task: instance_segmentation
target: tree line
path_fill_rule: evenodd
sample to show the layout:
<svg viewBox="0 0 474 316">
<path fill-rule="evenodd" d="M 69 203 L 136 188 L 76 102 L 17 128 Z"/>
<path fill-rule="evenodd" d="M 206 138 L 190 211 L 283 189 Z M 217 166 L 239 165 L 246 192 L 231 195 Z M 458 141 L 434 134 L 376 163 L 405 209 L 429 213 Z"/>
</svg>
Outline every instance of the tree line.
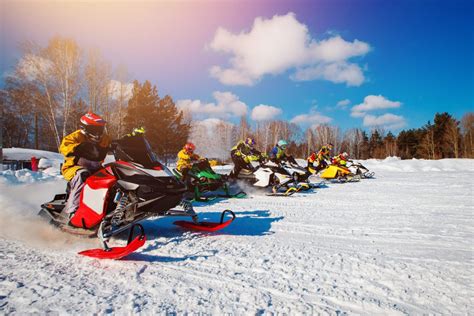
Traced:
<svg viewBox="0 0 474 316">
<path fill-rule="evenodd" d="M 156 86 L 149 82 L 133 81 L 125 66 L 114 67 L 96 50 L 83 51 L 73 39 L 57 37 L 51 39 L 45 48 L 33 43 L 23 43 L 23 53 L 12 72 L 5 79 L 5 86 L 0 92 L 3 147 L 25 147 L 56 151 L 63 137 L 78 128 L 79 119 L 87 110 L 102 114 L 108 123 L 108 132 L 114 138 L 119 138 L 135 127 L 145 127 L 148 139 L 158 155 L 164 159 L 173 158 L 187 140 L 195 142 L 201 154 L 223 160 L 229 159 L 230 148 L 240 139 L 254 137 L 260 150 L 269 151 L 279 139 L 289 140 L 289 153 L 297 157 L 305 158 L 325 144 L 333 143 L 335 152 L 348 152 L 352 158 L 362 159 L 398 156 L 404 159 L 415 158 L 435 159 L 446 158 L 474 158 L 474 113 L 466 113 L 460 121 L 448 113 L 435 113 L 434 120 L 419 128 L 403 130 L 396 135 L 379 127 L 368 132 L 356 127 L 343 132 L 338 126 L 323 124 L 302 130 L 298 125 L 280 120 L 258 122 L 252 126 L 244 115 L 237 124 L 216 120 L 194 121 L 191 115 L 178 109 L 172 97 L 168 95 L 160 97 Z"/>
<path fill-rule="evenodd" d="M 79 128 L 80 117 L 89 110 L 102 115 L 107 122 L 108 133 L 114 138 L 118 138 L 129 132 L 135 127 L 145 127 L 151 143 L 158 154 L 168 156 L 178 151 L 189 135 L 190 123 L 184 120 L 183 113 L 178 110 L 172 98 L 167 95 L 162 98 L 158 95 L 157 88 L 147 81 L 140 83 L 136 80 L 130 83 L 130 75 L 125 66 L 119 66 L 114 69 L 109 62 L 105 60 L 98 50 L 83 51 L 73 39 L 53 37 L 45 47 L 29 42 L 22 45 L 23 54 L 10 74 L 6 76 L 4 89 L 0 90 L 0 97 L 3 147 L 26 147 L 53 151 L 57 151 L 63 137 Z"/>
</svg>

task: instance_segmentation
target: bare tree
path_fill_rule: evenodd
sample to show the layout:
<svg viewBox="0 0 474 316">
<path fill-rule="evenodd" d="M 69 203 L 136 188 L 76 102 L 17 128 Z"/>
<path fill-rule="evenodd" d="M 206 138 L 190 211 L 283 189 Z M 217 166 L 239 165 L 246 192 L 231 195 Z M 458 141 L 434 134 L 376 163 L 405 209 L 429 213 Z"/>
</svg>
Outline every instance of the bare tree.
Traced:
<svg viewBox="0 0 474 316">
<path fill-rule="evenodd" d="M 107 121 L 108 119 L 109 112 L 107 107 L 109 99 L 108 85 L 111 77 L 111 67 L 103 58 L 97 49 L 91 49 L 88 53 L 84 72 L 85 82 L 87 89 L 90 111 L 103 113 Z"/>
<path fill-rule="evenodd" d="M 436 158 L 436 154 L 435 147 L 436 149 L 435 143 L 434 130 L 432 126 L 428 126 L 422 140 L 420 144 L 421 148 L 425 153 L 426 154 L 428 159 L 434 159 Z"/>
<path fill-rule="evenodd" d="M 347 144 L 348 150 L 348 152 L 351 157 L 360 158 L 361 154 L 361 148 L 363 140 L 363 131 L 357 128 L 353 128 L 345 132 L 343 139 L 343 143 Z"/>
<path fill-rule="evenodd" d="M 459 158 L 460 136 L 459 121 L 452 119 L 447 122 L 446 131 L 446 136 L 449 143 L 452 147 L 452 151 L 454 155 L 454 158 Z"/>
<path fill-rule="evenodd" d="M 340 131 L 339 127 L 335 126 L 331 126 L 326 124 L 321 124 L 323 125 L 318 125 L 315 127 L 316 135 L 316 145 L 321 146 L 328 143 L 332 143 L 334 152 L 339 152 L 341 145 L 341 138 Z"/>
<path fill-rule="evenodd" d="M 47 58 L 51 63 L 51 67 L 49 67 L 50 74 L 50 78 L 58 88 L 58 98 L 61 104 L 63 115 L 62 137 L 66 136 L 71 105 L 73 101 L 80 89 L 81 85 L 81 75 L 80 68 L 82 60 L 82 54 L 80 49 L 75 40 L 56 37 L 49 41 L 48 45 L 44 51 Z"/>
<path fill-rule="evenodd" d="M 461 130 L 463 142 L 463 157 L 468 158 L 474 158 L 474 139 L 473 141 L 474 135 L 474 114 L 473 112 L 469 112 L 462 117 L 461 122 Z"/>
<path fill-rule="evenodd" d="M 125 65 L 119 65 L 115 72 L 116 79 L 119 83 L 119 91 L 117 101 L 118 105 L 117 118 L 117 136 L 121 136 L 123 132 L 123 121 L 125 112 L 124 109 L 129 100 L 131 96 L 131 88 L 132 86 L 130 82 L 131 77 Z M 185 115 L 185 120 L 187 119 Z"/>
<path fill-rule="evenodd" d="M 60 144 L 60 139 L 57 115 L 59 105 L 56 99 L 57 89 L 53 82 L 51 72 L 52 62 L 46 58 L 42 49 L 33 43 L 25 43 L 23 47 L 25 54 L 17 65 L 15 72 L 15 77 L 23 81 L 34 85 L 38 92 L 35 96 L 35 103 L 43 104 L 43 106 L 45 117 L 53 134 L 55 142 L 58 149 Z"/>
</svg>

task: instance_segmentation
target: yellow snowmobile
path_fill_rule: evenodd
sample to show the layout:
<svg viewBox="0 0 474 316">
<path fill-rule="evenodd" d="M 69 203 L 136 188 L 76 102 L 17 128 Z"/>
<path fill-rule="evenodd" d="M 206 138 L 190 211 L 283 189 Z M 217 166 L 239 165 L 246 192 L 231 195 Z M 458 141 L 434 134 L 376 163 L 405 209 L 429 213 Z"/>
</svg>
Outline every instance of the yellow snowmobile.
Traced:
<svg viewBox="0 0 474 316">
<path fill-rule="evenodd" d="M 341 183 L 350 182 L 357 182 L 361 180 L 361 179 L 360 175 L 357 175 L 353 173 L 346 167 L 332 164 L 333 165 L 330 165 L 325 169 L 321 172 L 320 177 L 324 179 L 329 180 L 332 182 L 337 182 Z"/>
</svg>

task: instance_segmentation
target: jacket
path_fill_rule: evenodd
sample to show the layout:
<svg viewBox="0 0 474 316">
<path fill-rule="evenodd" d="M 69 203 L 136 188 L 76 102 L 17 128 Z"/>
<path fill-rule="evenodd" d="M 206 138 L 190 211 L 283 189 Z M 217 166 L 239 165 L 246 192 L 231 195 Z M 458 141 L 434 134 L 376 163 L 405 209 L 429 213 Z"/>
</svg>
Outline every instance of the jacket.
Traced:
<svg viewBox="0 0 474 316">
<path fill-rule="evenodd" d="M 191 154 L 187 153 L 185 149 L 180 150 L 178 153 L 177 170 L 181 173 L 183 168 L 191 168 L 193 163 L 193 162 L 197 161 L 201 159 L 201 156 L 200 156 L 196 154 Z"/>
<path fill-rule="evenodd" d="M 73 178 L 78 170 L 85 167 L 78 164 L 80 157 L 75 153 L 75 149 L 81 144 L 88 141 L 87 137 L 79 130 L 76 131 L 64 137 L 62 141 L 59 149 L 60 153 L 64 155 L 65 159 L 61 169 L 61 173 L 66 180 L 69 181 Z M 110 146 L 111 140 L 107 134 L 103 134 L 101 141 L 97 144 L 105 150 Z"/>
<path fill-rule="evenodd" d="M 263 158 L 262 154 L 257 150 L 250 147 L 243 142 L 245 141 L 239 141 L 231 150 L 231 155 L 239 156 L 240 157 L 247 163 L 251 162 L 252 161 L 257 161 Z"/>
<path fill-rule="evenodd" d="M 328 161 L 330 160 L 330 150 L 325 146 L 323 146 L 318 153 L 313 152 L 307 159 L 308 163 L 313 164 L 317 161 L 318 163 L 325 160 Z"/>
</svg>

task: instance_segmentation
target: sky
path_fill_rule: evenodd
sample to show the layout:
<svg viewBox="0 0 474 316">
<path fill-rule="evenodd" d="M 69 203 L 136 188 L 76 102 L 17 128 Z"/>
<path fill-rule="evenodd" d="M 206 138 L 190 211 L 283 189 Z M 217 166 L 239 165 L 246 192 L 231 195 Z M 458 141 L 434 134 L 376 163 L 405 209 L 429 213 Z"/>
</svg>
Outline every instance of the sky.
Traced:
<svg viewBox="0 0 474 316">
<path fill-rule="evenodd" d="M 367 129 L 381 127 L 396 133 L 403 129 L 420 127 L 433 118 L 436 112 L 448 112 L 460 119 L 466 112 L 474 110 L 474 1 L 405 0 L 401 1 L 363 0 L 301 1 L 224 0 L 220 1 L 22 1 L 0 0 L 0 86 L 7 74 L 12 72 L 21 55 L 20 43 L 29 40 L 45 46 L 50 38 L 57 35 L 75 39 L 83 49 L 99 49 L 112 66 L 125 65 L 131 74 L 131 79 L 148 80 L 157 85 L 160 96 L 171 95 L 181 109 L 191 111 L 196 119 L 216 118 L 236 123 L 243 114 L 253 123 L 274 119 L 288 120 L 304 128 L 325 123 L 339 126 L 344 129 L 356 127 Z"/>
</svg>

